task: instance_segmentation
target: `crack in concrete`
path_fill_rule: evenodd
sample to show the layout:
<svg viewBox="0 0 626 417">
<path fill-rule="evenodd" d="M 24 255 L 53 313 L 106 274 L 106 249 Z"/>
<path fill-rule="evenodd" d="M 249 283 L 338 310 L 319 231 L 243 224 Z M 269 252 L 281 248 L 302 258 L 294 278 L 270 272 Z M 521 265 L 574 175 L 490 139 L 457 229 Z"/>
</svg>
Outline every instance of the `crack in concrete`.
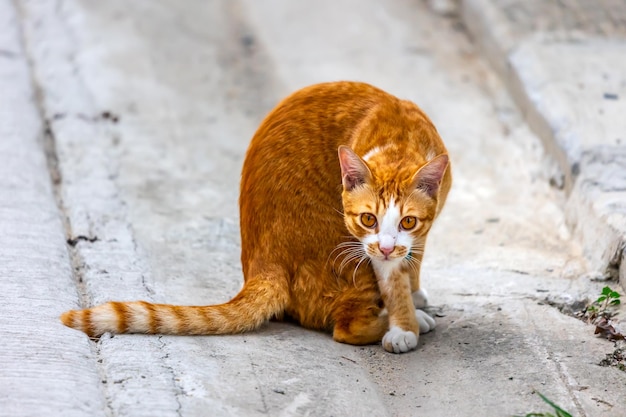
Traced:
<svg viewBox="0 0 626 417">
<path fill-rule="evenodd" d="M 80 235 L 79 236 L 68 238 L 66 242 L 69 246 L 74 247 L 80 242 L 86 242 L 93 243 L 99 240 L 97 236 L 91 237 Z"/>
<path fill-rule="evenodd" d="M 113 401 L 108 382 L 108 377 L 103 365 L 104 357 L 101 351 L 101 338 L 96 341 L 92 341 L 90 344 L 90 348 L 96 359 L 96 370 L 100 378 L 100 390 L 104 398 L 105 405 L 106 407 L 104 411 L 107 416 L 111 417 L 115 416 Z"/>
<path fill-rule="evenodd" d="M 34 69 L 37 65 L 30 51 L 23 23 L 25 13 L 18 0 L 13 0 L 14 7 L 20 17 L 18 26 L 20 34 L 20 45 L 29 70 L 29 75 L 34 93 L 34 103 L 43 123 L 42 138 L 42 143 L 53 192 L 66 236 L 70 261 L 78 289 L 80 306 L 86 306 L 86 292 L 81 284 L 83 280 L 80 274 L 82 260 L 78 259 L 78 254 L 73 248 L 81 237 L 72 237 L 70 221 L 62 195 L 63 183 L 56 143 L 56 137 L 51 120 L 46 117 L 46 112 L 43 87 L 37 78 Z"/>
<path fill-rule="evenodd" d="M 70 264 L 80 307 L 85 308 L 91 306 L 94 294 L 87 282 L 89 269 L 94 267 L 101 268 L 89 247 L 93 243 L 102 241 L 103 248 L 107 249 L 110 242 L 129 242 L 120 244 L 121 249 L 127 254 L 134 269 L 141 271 L 141 285 L 146 293 L 154 295 L 154 291 L 149 284 L 150 278 L 139 255 L 141 251 L 132 231 L 132 225 L 122 214 L 105 224 L 107 228 L 97 235 L 91 233 L 91 227 L 84 228 L 79 219 L 72 218 L 71 201 L 74 193 L 71 170 L 76 168 L 68 165 L 59 155 L 57 144 L 62 151 L 64 143 L 57 140 L 63 133 L 61 123 L 69 118 L 75 118 L 77 122 L 90 124 L 103 123 L 117 123 L 121 117 L 110 111 L 83 113 L 61 111 L 53 106 L 47 105 L 47 90 L 46 80 L 41 78 L 41 67 L 46 63 L 35 54 L 36 40 L 29 39 L 26 24 L 28 18 L 26 5 L 21 5 L 19 22 L 24 52 L 28 64 L 32 86 L 35 92 L 35 105 L 42 121 L 42 135 L 47 165 L 53 188 L 57 207 L 62 221 Z M 117 369 L 109 354 L 104 348 L 107 339 L 92 340 L 89 345 L 99 383 L 99 390 L 103 407 L 103 413 L 108 417 L 116 416 L 121 412 L 118 397 L 124 383 L 123 379 L 113 379 Z M 159 349 L 166 350 L 161 358 L 165 369 L 171 379 L 172 393 L 176 402 L 176 416 L 182 416 L 181 388 L 173 366 L 169 364 L 166 343 L 160 339 Z M 62 16 L 57 2 L 52 17 L 61 32 L 70 31 Z M 91 226 L 94 220 L 89 218 L 93 213 L 89 212 L 92 206 L 86 205 L 87 223 Z M 89 92 L 85 85 L 79 81 L 80 87 L 88 96 Z M 71 53 L 68 58 L 70 66 L 76 68 Z M 110 169 L 109 161 L 95 160 Z M 108 179 L 112 185 L 113 175 L 109 175 Z M 62 168 L 68 169 L 64 177 Z M 112 230 L 113 238 L 107 233 Z M 71 42 L 75 47 L 76 43 L 72 38 Z"/>
<path fill-rule="evenodd" d="M 83 279 L 84 261 L 76 245 L 80 240 L 95 241 L 82 236 L 72 237 L 70 220 L 66 206 L 63 199 L 63 181 L 56 144 L 56 137 L 52 123 L 56 117 L 51 120 L 46 117 L 46 111 L 43 86 L 37 77 L 35 69 L 37 65 L 33 56 L 24 27 L 25 12 L 19 0 L 13 0 L 13 6 L 17 13 L 19 22 L 18 21 L 20 47 L 28 68 L 29 76 L 34 93 L 34 105 L 38 113 L 43 126 L 42 133 L 42 146 L 52 186 L 53 193 L 66 237 L 68 255 L 75 284 L 80 307 L 87 307 L 89 299 L 88 293 Z M 114 416 L 111 397 L 106 386 L 107 380 L 106 373 L 103 369 L 99 343 L 91 342 L 90 349 L 96 360 L 95 367 L 100 379 L 100 390 L 105 406 L 104 413 L 108 416 Z"/>
<path fill-rule="evenodd" d="M 174 389 L 174 398 L 176 402 L 177 406 L 175 411 L 177 416 L 182 417 L 182 403 L 180 398 L 180 394 L 185 395 L 184 389 L 181 385 L 177 380 L 176 375 L 174 369 L 168 361 L 169 357 L 169 353 L 167 351 L 168 344 L 163 340 L 163 336 L 158 336 L 158 341 L 160 345 L 158 350 L 165 351 L 164 355 L 161 359 L 164 366 L 171 375 L 171 382 Z"/>
<path fill-rule="evenodd" d="M 133 258 L 132 264 L 140 269 L 145 271 L 145 269 L 141 267 L 139 259 L 142 259 L 141 250 L 133 232 L 132 231 L 132 225 L 127 222 L 126 225 L 131 241 L 132 251 L 135 256 Z M 146 293 L 152 296 L 155 294 L 155 291 L 150 284 L 150 277 L 148 273 L 141 273 L 141 284 Z"/>
<path fill-rule="evenodd" d="M 557 371 L 557 373 L 563 384 L 570 398 L 574 404 L 576 408 L 577 412 L 580 417 L 586 417 L 587 415 L 585 412 L 583 407 L 575 393 L 576 389 L 578 385 L 570 381 L 571 377 L 559 360 L 554 357 L 554 352 L 548 350 L 548 360 L 553 363 Z"/>
<path fill-rule="evenodd" d="M 254 379 L 256 383 L 256 387 L 259 392 L 263 408 L 261 411 L 264 414 L 269 415 L 269 409 L 266 401 L 265 394 L 263 390 L 263 386 L 260 381 L 257 373 L 255 367 L 257 366 L 252 359 L 251 355 L 248 352 L 248 361 L 250 365 Z"/>
<path fill-rule="evenodd" d="M 561 381 L 568 397 L 570 398 L 577 410 L 579 415 L 583 417 L 587 416 L 579 400 L 574 391 L 576 391 L 578 386 L 574 381 L 570 381 L 571 377 L 559 360 L 559 359 L 555 357 L 555 352 L 544 343 L 536 343 L 543 338 L 539 333 L 535 332 L 535 333 L 527 335 L 527 340 L 534 340 L 535 342 L 529 345 L 535 346 L 536 351 L 543 350 L 545 353 L 546 360 L 553 365 L 558 377 Z M 532 315 L 523 303 L 523 307 L 526 313 L 531 319 L 531 321 L 534 327 L 538 327 Z"/>
</svg>

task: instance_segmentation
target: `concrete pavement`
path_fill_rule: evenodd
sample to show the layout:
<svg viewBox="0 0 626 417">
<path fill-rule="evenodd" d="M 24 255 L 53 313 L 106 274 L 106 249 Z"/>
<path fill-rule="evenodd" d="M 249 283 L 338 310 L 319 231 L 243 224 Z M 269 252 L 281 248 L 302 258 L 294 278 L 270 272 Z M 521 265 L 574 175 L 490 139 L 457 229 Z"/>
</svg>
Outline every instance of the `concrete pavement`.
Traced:
<svg viewBox="0 0 626 417">
<path fill-rule="evenodd" d="M 437 18 L 424 4 L 402 2 L 324 1 L 309 5 L 286 1 L 203 1 L 107 2 L 0 0 L 0 89 L 2 249 L 0 293 L 5 294 L 0 319 L 0 416 L 76 415 L 135 416 L 365 416 L 439 416 L 508 415 L 547 410 L 532 390 L 537 389 L 577 416 L 620 416 L 626 392 L 626 373 L 597 365 L 614 345 L 592 335 L 593 328 L 546 305 L 545 298 L 567 303 L 595 295 L 603 284 L 589 281 L 584 235 L 567 227 L 575 199 L 548 185 L 555 172 L 539 141 L 530 130 L 497 77 L 476 52 L 456 18 Z M 60 312 L 112 299 L 194 304 L 223 302 L 234 295 L 241 284 L 237 211 L 238 178 L 245 148 L 261 117 L 285 94 L 307 84 L 339 78 L 365 80 L 418 103 L 433 117 L 454 158 L 456 182 L 447 207 L 432 235 L 424 265 L 424 278 L 438 322 L 437 331 L 421 337 L 418 351 L 401 356 L 386 354 L 380 346 L 356 347 L 335 344 L 329 336 L 276 322 L 252 334 L 222 337 L 106 336 L 95 342 L 59 323 Z"/>
</svg>

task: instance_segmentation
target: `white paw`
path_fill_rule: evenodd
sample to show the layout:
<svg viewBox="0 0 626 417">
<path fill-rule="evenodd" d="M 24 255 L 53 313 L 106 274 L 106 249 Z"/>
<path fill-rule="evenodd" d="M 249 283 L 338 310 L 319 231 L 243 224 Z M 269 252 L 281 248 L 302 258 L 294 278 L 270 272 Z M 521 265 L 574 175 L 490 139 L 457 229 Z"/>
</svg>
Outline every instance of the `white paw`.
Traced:
<svg viewBox="0 0 626 417">
<path fill-rule="evenodd" d="M 425 289 L 422 288 L 412 293 L 412 298 L 414 306 L 419 309 L 426 307 L 428 303 L 428 295 Z"/>
<path fill-rule="evenodd" d="M 434 319 L 429 315 L 425 312 L 423 310 L 417 309 L 415 312 L 417 320 L 419 324 L 419 330 L 420 334 L 426 333 L 432 330 L 436 327 L 436 323 Z"/>
<path fill-rule="evenodd" d="M 394 353 L 402 353 L 407 352 L 416 348 L 418 343 L 418 335 L 410 331 L 405 331 L 393 325 L 388 332 L 383 336 L 382 345 L 386 351 Z"/>
</svg>

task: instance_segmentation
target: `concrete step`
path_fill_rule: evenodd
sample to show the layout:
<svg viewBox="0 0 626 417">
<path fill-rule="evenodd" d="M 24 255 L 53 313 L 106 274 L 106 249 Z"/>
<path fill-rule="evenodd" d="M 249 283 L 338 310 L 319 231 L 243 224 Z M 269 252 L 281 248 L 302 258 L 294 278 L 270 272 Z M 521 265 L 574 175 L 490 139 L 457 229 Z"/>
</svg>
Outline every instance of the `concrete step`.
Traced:
<svg viewBox="0 0 626 417">
<path fill-rule="evenodd" d="M 541 1 L 463 0 L 461 12 L 462 18 L 486 57 L 497 71 L 531 127 L 540 138 L 559 166 L 552 179 L 554 186 L 563 187 L 568 195 L 566 215 L 575 237 L 581 242 L 591 269 L 608 278 L 619 278 L 622 287 L 626 287 L 626 251 L 626 132 L 626 3 L 612 0 L 582 0 L 563 2 Z"/>
</svg>

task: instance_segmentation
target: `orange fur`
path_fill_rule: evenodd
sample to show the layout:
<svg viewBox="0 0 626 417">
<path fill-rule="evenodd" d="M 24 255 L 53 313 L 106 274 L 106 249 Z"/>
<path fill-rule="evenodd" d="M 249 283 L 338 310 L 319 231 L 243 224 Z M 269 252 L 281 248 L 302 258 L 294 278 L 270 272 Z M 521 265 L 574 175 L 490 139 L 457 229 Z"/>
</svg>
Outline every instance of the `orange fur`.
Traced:
<svg viewBox="0 0 626 417">
<path fill-rule="evenodd" d="M 418 335 L 419 331 L 410 292 L 419 290 L 419 267 L 428 230 L 443 206 L 452 182 L 447 152 L 433 124 L 425 114 L 411 102 L 400 100 L 370 85 L 350 81 L 309 86 L 287 97 L 266 117 L 251 141 L 243 168 L 240 193 L 241 258 L 245 283 L 240 293 L 227 303 L 213 306 L 175 306 L 135 302 L 111 302 L 90 309 L 65 312 L 61 318 L 63 323 L 93 336 L 107 332 L 130 333 L 211 334 L 237 333 L 254 329 L 270 319 L 288 317 L 308 328 L 330 331 L 337 341 L 354 344 L 378 343 L 392 326 Z M 381 229 L 387 212 L 416 219 L 415 229 Z M 371 228 L 364 227 L 361 216 L 368 212 L 380 223 Z M 400 245 L 400 239 L 410 240 L 410 245 Z"/>
</svg>

